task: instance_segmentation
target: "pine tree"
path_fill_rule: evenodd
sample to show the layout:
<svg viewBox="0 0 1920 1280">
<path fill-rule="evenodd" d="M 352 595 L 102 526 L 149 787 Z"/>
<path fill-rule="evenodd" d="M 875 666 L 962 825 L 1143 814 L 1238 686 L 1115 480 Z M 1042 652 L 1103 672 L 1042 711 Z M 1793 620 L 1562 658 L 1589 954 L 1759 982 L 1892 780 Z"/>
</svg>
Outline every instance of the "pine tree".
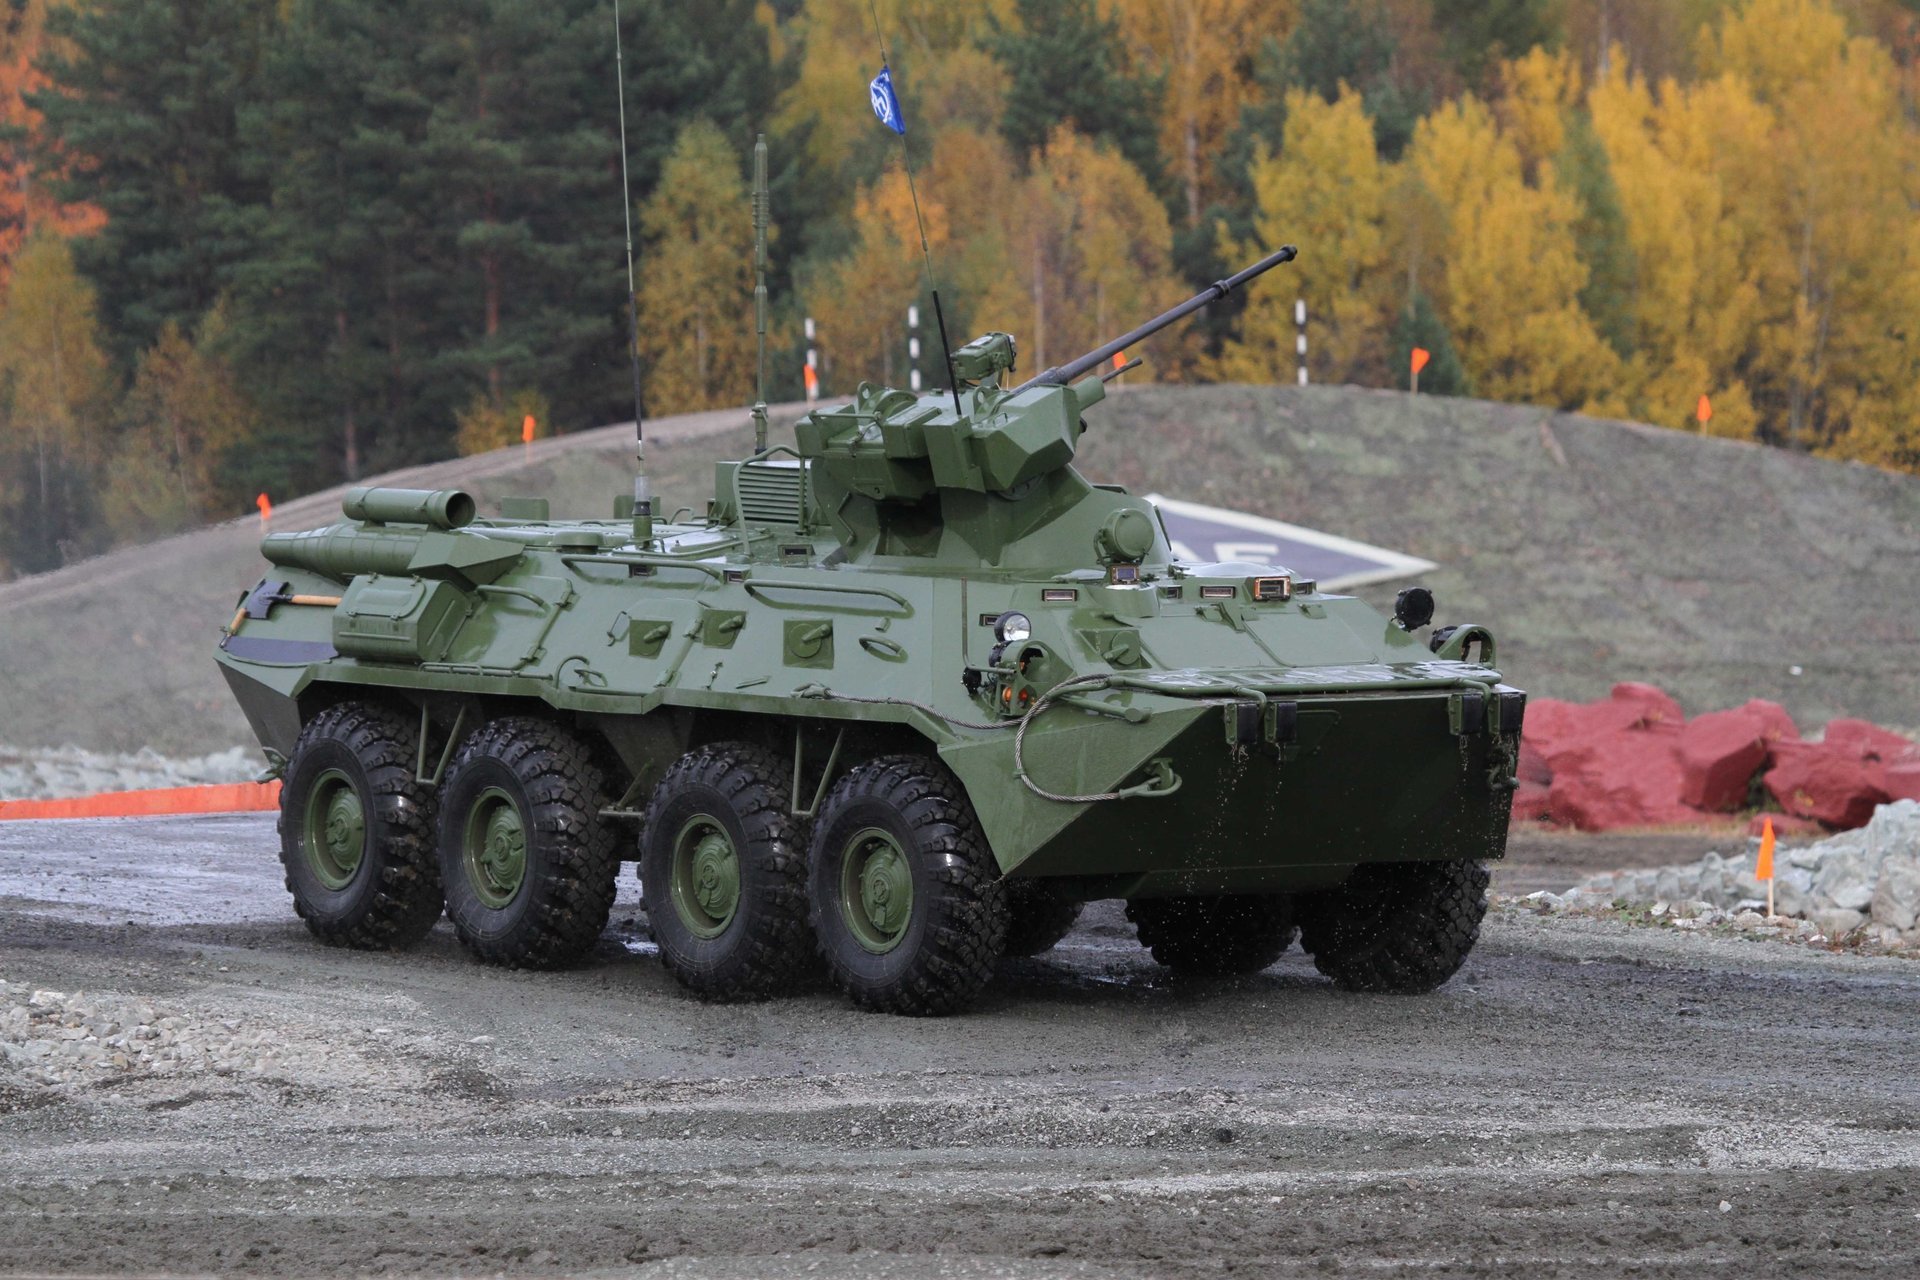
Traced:
<svg viewBox="0 0 1920 1280">
<path fill-rule="evenodd" d="M 51 41 L 40 65 L 51 85 L 27 96 L 27 104 L 44 115 L 43 138 L 34 162 L 63 201 L 91 203 L 108 219 L 100 233 L 75 242 L 78 267 L 97 287 L 104 333 L 124 367 L 153 343 L 167 320 L 191 326 L 219 297 L 227 270 L 247 252 L 244 209 L 265 202 L 266 189 L 246 170 L 238 120 L 271 92 L 261 71 L 279 20 L 273 8 L 244 0 L 207 0 L 189 5 L 167 0 L 94 0 L 91 4 L 54 7 L 46 19 Z"/>
<path fill-rule="evenodd" d="M 1477 86 L 1502 59 L 1519 57 L 1539 45 L 1556 50 L 1564 41 L 1564 0 L 1431 0 L 1436 26 L 1443 34 L 1446 50 L 1467 84 Z"/>
<path fill-rule="evenodd" d="M 1419 375 L 1420 393 L 1448 396 L 1465 396 L 1473 394 L 1472 385 L 1463 368 L 1449 332 L 1423 291 L 1416 290 L 1410 304 L 1398 310 L 1389 342 L 1393 360 L 1405 373 L 1411 386 L 1411 356 L 1416 348 L 1429 352 L 1429 362 Z"/>
<path fill-rule="evenodd" d="M 1000 128 L 1017 154 L 1025 156 L 1045 146 L 1057 129 L 1066 127 L 1111 146 L 1157 189 L 1165 173 L 1155 126 L 1165 89 L 1164 80 L 1139 74 L 1130 68 L 1119 22 L 1100 15 L 1093 0 L 1017 0 L 1013 23 L 993 22 L 988 46 L 1006 67 L 1010 79 Z"/>
</svg>

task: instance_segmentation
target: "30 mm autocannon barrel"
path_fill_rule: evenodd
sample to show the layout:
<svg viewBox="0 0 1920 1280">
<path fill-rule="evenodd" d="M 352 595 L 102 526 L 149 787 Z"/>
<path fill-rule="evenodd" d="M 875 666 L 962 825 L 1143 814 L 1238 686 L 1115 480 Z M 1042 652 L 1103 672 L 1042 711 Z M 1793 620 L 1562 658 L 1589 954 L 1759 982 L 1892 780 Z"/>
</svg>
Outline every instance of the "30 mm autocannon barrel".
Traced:
<svg viewBox="0 0 1920 1280">
<path fill-rule="evenodd" d="M 1129 332 L 1066 364 L 1047 369 L 1014 389 L 1016 393 L 1036 386 L 1069 384 L 1104 364 L 1116 354 L 1138 343 L 1221 298 L 1255 278 L 1297 256 L 1297 247 L 1287 245 L 1236 274 L 1213 284 L 1199 294 Z"/>
</svg>

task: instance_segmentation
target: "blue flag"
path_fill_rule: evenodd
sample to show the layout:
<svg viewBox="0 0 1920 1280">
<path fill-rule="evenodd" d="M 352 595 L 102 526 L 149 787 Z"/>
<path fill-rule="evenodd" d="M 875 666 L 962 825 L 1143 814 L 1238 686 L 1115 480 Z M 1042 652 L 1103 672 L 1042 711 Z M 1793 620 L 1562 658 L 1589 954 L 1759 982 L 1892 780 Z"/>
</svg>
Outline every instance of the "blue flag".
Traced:
<svg viewBox="0 0 1920 1280">
<path fill-rule="evenodd" d="M 892 83 L 890 68 L 884 68 L 870 83 L 869 90 L 872 109 L 879 120 L 897 134 L 905 135 L 906 127 L 900 105 Z"/>
</svg>

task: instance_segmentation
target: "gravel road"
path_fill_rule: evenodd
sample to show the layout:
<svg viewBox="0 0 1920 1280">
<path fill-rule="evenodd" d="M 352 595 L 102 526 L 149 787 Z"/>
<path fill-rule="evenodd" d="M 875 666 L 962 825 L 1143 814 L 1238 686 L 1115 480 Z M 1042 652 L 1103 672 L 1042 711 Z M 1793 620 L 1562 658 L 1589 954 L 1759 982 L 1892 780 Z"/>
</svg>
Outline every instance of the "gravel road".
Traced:
<svg viewBox="0 0 1920 1280">
<path fill-rule="evenodd" d="M 1304 1275 L 1646 1276 L 1920 1274 L 1920 970 L 1909 962 L 1498 910 L 1463 975 L 1432 998 L 1363 998 L 1336 993 L 1297 951 L 1256 979 L 1176 983 L 1150 965 L 1112 904 L 1098 904 L 1055 953 L 1009 965 L 977 1013 L 939 1022 L 859 1015 L 825 992 L 758 1007 L 705 1007 L 683 996 L 653 958 L 630 880 L 600 950 L 580 969 L 546 976 L 487 970 L 466 961 L 446 926 L 402 956 L 331 951 L 311 942 L 280 893 L 270 816 L 0 826 L 0 1067 L 0 1273 L 613 1273 L 654 1277 Z"/>
</svg>

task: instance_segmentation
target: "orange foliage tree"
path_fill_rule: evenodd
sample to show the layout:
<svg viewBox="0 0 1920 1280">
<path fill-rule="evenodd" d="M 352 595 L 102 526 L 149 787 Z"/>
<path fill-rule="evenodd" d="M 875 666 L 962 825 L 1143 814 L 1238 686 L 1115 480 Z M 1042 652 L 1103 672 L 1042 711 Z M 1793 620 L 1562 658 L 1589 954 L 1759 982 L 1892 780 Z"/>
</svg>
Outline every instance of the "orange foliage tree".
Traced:
<svg viewBox="0 0 1920 1280">
<path fill-rule="evenodd" d="M 67 235 L 95 229 L 104 219 L 99 210 L 85 204 L 63 204 L 53 198 L 30 164 L 28 143 L 39 142 L 40 115 L 27 104 L 27 95 L 44 88 L 47 81 L 34 65 L 48 44 L 45 23 L 50 0 L 27 0 L 0 9 L 0 290 L 5 288 L 14 258 L 29 235 L 40 226 Z"/>
</svg>

